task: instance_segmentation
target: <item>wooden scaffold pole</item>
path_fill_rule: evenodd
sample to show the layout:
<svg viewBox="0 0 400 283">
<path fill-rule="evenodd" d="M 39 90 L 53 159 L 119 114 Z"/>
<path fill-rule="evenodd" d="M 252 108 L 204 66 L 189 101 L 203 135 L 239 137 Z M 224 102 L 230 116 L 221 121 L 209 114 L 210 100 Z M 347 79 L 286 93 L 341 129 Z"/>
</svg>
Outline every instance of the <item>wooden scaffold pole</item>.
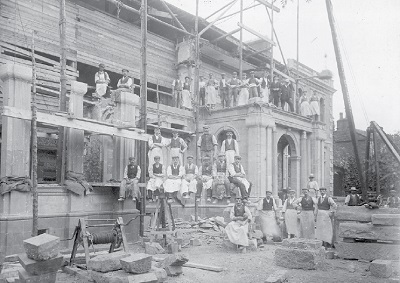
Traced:
<svg viewBox="0 0 400 283">
<path fill-rule="evenodd" d="M 201 100 L 200 95 L 199 78 L 200 52 L 200 42 L 198 26 L 199 21 L 198 20 L 199 4 L 199 0 L 196 0 L 196 6 L 195 29 L 195 68 L 194 87 L 194 91 L 195 97 L 197 101 L 195 110 L 196 110 L 195 114 L 196 130 L 196 139 L 195 144 L 197 144 L 197 140 L 198 140 L 200 135 L 199 130 L 200 108 L 200 104 Z M 195 220 L 197 223 L 198 219 L 198 204 L 196 200 L 195 202 Z M 195 151 L 196 153 L 196 164 L 200 164 L 199 163 L 200 155 L 199 157 L 197 147 Z"/>
<path fill-rule="evenodd" d="M 37 150 L 37 116 L 36 93 L 36 72 L 35 49 L 35 35 L 36 31 L 32 31 L 32 45 L 31 49 L 32 67 L 32 83 L 31 106 L 32 113 L 31 128 L 31 170 L 32 192 L 33 199 L 32 204 L 32 211 L 33 215 L 32 222 L 32 237 L 37 236 L 38 234 L 38 203 L 37 180 L 37 167 L 38 163 Z"/>
<path fill-rule="evenodd" d="M 147 6 L 147 0 L 142 0 L 141 13 L 141 67 L 140 90 L 140 100 L 141 104 L 140 113 L 140 128 L 144 130 L 145 134 L 147 131 Z M 141 183 L 146 183 L 147 159 L 146 161 L 147 151 L 147 143 L 144 141 L 139 141 L 139 154 L 140 166 L 142 169 L 141 179 Z M 140 236 L 144 237 L 144 218 L 146 207 L 146 187 L 140 188 L 141 192 L 140 209 Z"/>
</svg>

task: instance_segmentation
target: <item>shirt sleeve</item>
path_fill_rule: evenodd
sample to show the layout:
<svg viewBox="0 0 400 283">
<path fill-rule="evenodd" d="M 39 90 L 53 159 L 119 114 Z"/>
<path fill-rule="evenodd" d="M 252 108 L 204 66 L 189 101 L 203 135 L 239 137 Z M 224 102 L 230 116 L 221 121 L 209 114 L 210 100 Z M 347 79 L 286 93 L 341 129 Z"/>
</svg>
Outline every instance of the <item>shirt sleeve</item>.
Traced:
<svg viewBox="0 0 400 283">
<path fill-rule="evenodd" d="M 200 166 L 198 170 L 198 176 L 202 176 L 202 166 Z"/>
<path fill-rule="evenodd" d="M 183 151 L 186 151 L 187 147 L 188 147 L 185 141 L 181 138 L 180 139 L 180 143 L 183 148 L 182 152 Z"/>
<path fill-rule="evenodd" d="M 195 175 L 199 176 L 197 175 L 199 175 L 199 170 L 196 164 L 195 166 Z"/>
<path fill-rule="evenodd" d="M 128 78 L 127 84 L 130 88 L 131 87 L 133 86 L 133 82 L 132 78 Z"/>
<path fill-rule="evenodd" d="M 221 153 L 225 153 L 225 140 L 224 140 L 221 145 L 221 151 L 220 149 Z"/>
<path fill-rule="evenodd" d="M 95 83 L 99 80 L 100 80 L 98 72 L 96 72 L 95 77 Z"/>
<path fill-rule="evenodd" d="M 172 85 L 174 88 L 176 85 L 176 80 L 173 80 Z"/>
<path fill-rule="evenodd" d="M 212 141 L 214 146 L 217 145 L 218 145 L 218 143 L 216 138 L 213 134 L 212 136 Z"/>
<path fill-rule="evenodd" d="M 199 147 L 201 147 L 202 137 L 200 136 L 198 140 L 197 145 Z"/>
<path fill-rule="evenodd" d="M 234 216 L 235 218 L 234 211 L 234 205 L 231 209 L 230 214 L 230 219 L 233 220 Z"/>
<path fill-rule="evenodd" d="M 121 79 L 119 79 L 117 85 L 118 89 L 120 87 L 121 83 Z"/>
<path fill-rule="evenodd" d="M 277 211 L 277 207 L 276 202 L 274 198 L 272 198 L 273 202 L 273 206 L 275 213 Z"/>
<path fill-rule="evenodd" d="M 185 170 L 183 166 L 180 166 L 179 169 L 179 177 L 183 177 L 185 173 Z"/>
<path fill-rule="evenodd" d="M 148 167 L 149 176 L 150 178 L 154 178 L 155 177 L 153 173 L 153 167 L 150 163 Z"/>
<path fill-rule="evenodd" d="M 151 149 L 153 149 L 154 145 L 152 136 L 151 136 L 148 141 L 149 147 Z"/>
<path fill-rule="evenodd" d="M 343 203 L 348 204 L 350 200 L 350 195 L 347 195 L 345 199 L 345 202 Z"/>
<path fill-rule="evenodd" d="M 331 206 L 331 210 L 335 210 L 337 209 L 337 205 L 333 199 L 331 198 L 333 197 L 328 197 L 328 202 Z"/>
<path fill-rule="evenodd" d="M 284 202 L 282 209 L 283 214 L 285 211 L 286 213 L 288 199 L 287 198 Z"/>
<path fill-rule="evenodd" d="M 239 165 L 241 166 L 241 173 L 245 175 L 247 174 L 245 173 L 243 165 Z"/>
<path fill-rule="evenodd" d="M 236 173 L 234 169 L 234 168 L 233 164 L 230 164 L 228 168 L 228 171 L 231 177 L 232 176 L 233 177 Z"/>
<path fill-rule="evenodd" d="M 139 179 L 140 179 L 141 174 L 141 170 L 140 166 L 137 166 L 137 171 L 136 178 Z"/>
<path fill-rule="evenodd" d="M 212 176 L 214 176 L 214 178 L 217 174 L 217 165 L 215 162 L 212 167 Z"/>
<path fill-rule="evenodd" d="M 126 166 L 124 170 L 124 174 L 123 178 L 126 179 L 129 177 L 127 176 L 128 170 L 128 166 Z"/>
<path fill-rule="evenodd" d="M 168 177 L 172 175 L 172 173 L 171 166 L 168 166 L 167 169 L 166 173 L 167 171 L 167 175 Z"/>
<path fill-rule="evenodd" d="M 235 140 L 233 140 L 235 145 L 235 150 L 237 155 L 240 155 L 239 149 L 239 145 L 237 141 Z"/>
<path fill-rule="evenodd" d="M 245 208 L 245 213 L 249 214 L 248 215 L 248 219 L 252 220 L 252 215 L 250 210 L 246 205 Z"/>
</svg>

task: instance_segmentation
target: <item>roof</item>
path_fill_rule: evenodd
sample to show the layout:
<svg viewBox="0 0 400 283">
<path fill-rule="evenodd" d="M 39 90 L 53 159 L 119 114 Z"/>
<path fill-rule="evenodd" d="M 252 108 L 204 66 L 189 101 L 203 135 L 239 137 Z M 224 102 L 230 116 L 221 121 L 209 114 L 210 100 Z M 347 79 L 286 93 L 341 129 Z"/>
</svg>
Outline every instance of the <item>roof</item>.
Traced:
<svg viewBox="0 0 400 283">
<path fill-rule="evenodd" d="M 334 131 L 333 134 L 333 141 L 336 142 L 350 142 L 351 140 L 350 132 L 348 131 Z M 357 137 L 358 135 L 358 140 L 366 140 L 366 131 L 356 129 Z"/>
</svg>

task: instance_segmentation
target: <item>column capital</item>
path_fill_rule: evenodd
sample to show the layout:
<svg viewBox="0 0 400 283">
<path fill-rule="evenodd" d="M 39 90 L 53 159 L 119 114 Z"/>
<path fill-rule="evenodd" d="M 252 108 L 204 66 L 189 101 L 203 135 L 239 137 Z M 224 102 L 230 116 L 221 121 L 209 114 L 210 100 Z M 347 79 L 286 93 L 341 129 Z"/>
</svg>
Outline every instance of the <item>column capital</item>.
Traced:
<svg viewBox="0 0 400 283">
<path fill-rule="evenodd" d="M 0 78 L 3 82 L 9 79 L 21 80 L 22 81 L 31 82 L 32 80 L 32 68 L 21 64 L 11 63 L 7 63 L 7 64 L 0 66 Z"/>
<path fill-rule="evenodd" d="M 72 93 L 83 96 L 83 95 L 87 93 L 87 84 L 82 82 L 75 81 L 71 81 L 71 93 Z"/>
</svg>

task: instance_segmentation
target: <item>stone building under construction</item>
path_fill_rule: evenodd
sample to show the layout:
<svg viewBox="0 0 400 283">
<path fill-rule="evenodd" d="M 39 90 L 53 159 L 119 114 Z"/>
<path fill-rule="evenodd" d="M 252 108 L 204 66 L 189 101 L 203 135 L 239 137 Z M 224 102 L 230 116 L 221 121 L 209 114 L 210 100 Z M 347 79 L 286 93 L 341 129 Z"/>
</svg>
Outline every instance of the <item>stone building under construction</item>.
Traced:
<svg viewBox="0 0 400 283">
<path fill-rule="evenodd" d="M 129 220 L 139 214 L 132 202 L 118 203 L 118 182 L 121 178 L 129 156 L 135 154 L 135 140 L 147 140 L 159 120 L 163 136 L 169 138 L 173 129 L 177 129 L 189 145 L 188 153 L 195 154 L 196 125 L 194 112 L 172 107 L 171 83 L 177 77 L 194 76 L 194 42 L 189 34 L 194 30 L 195 16 L 169 4 L 169 8 L 185 29 L 177 28 L 162 1 L 150 1 L 148 29 L 148 89 L 147 114 L 148 132 L 144 133 L 134 128 L 140 108 L 139 101 L 141 32 L 139 11 L 140 1 L 126 1 L 131 9 L 123 9 L 107 0 L 66 0 L 66 46 L 67 50 L 68 108 L 67 113 L 59 111 L 60 77 L 59 1 L 46 0 L 19 1 L 15 0 L 0 0 L 0 67 L 2 115 L 1 140 L 1 177 L 15 176 L 19 177 L 30 176 L 30 136 L 32 69 L 32 35 L 35 30 L 35 51 L 37 82 L 38 130 L 39 229 L 63 238 L 70 238 L 79 217 L 109 218 L 122 217 Z M 200 109 L 200 125 L 209 124 L 211 132 L 217 137 L 220 146 L 227 130 L 231 130 L 239 143 L 243 164 L 249 179 L 253 184 L 252 198 L 263 197 L 267 188 L 276 196 L 282 188 L 291 187 L 300 195 L 301 188 L 306 186 L 309 174 L 313 173 L 319 184 L 332 192 L 333 180 L 332 123 L 332 80 L 318 80 L 316 71 L 291 59 L 285 64 L 275 60 L 274 73 L 295 82 L 296 78 L 314 77 L 298 81 L 299 87 L 318 94 L 321 115 L 317 121 L 307 117 L 257 102 L 241 106 L 223 109 L 218 105 L 214 110 Z M 20 252 L 22 248 L 21 241 L 31 236 L 32 222 L 32 194 L 13 190 L 1 195 L 0 212 L 0 251 L 7 255 Z M 200 75 L 211 73 L 219 80 L 221 73 L 231 74 L 239 69 L 238 51 L 240 40 L 212 25 L 202 36 L 200 42 L 201 56 Z M 119 103 L 113 108 L 98 103 L 93 97 L 95 72 L 99 63 L 104 63 L 111 80 L 110 87 L 115 88 L 123 68 L 128 69 L 136 87 L 132 95 L 122 95 Z M 266 48 L 255 41 L 242 44 L 243 71 L 270 69 L 270 51 L 258 52 Z M 94 189 L 90 192 L 78 194 L 57 183 L 57 171 L 63 175 L 69 171 L 82 174 Z M 56 161 L 59 126 L 65 126 L 65 159 L 60 167 Z M 138 232 L 138 219 L 126 229 L 128 240 L 136 240 Z M 201 213 L 213 212 L 222 214 L 221 206 L 201 204 Z M 176 212 L 183 216 L 189 215 L 192 208 L 189 206 Z M 210 23 L 199 18 L 199 31 Z"/>
</svg>

